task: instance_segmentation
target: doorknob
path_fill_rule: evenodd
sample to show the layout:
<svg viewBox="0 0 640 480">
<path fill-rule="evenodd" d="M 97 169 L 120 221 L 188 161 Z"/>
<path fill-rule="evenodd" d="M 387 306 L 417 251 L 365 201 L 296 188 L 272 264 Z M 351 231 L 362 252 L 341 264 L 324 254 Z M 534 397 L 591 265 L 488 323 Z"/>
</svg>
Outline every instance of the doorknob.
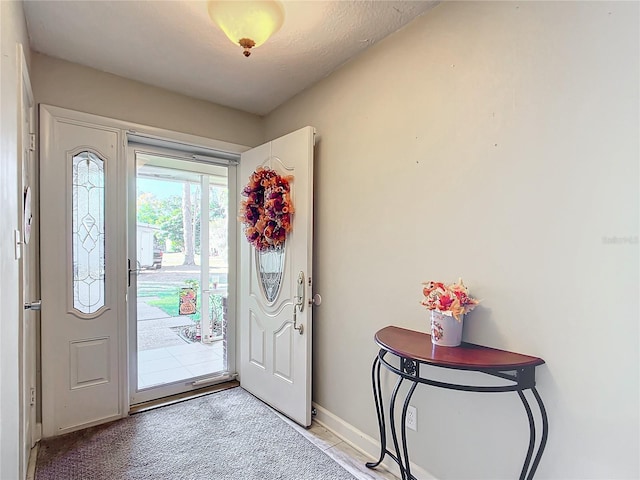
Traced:
<svg viewBox="0 0 640 480">
<path fill-rule="evenodd" d="M 309 299 L 309 306 L 315 305 L 318 306 L 322 303 L 322 298 L 320 294 L 316 293 L 310 298 Z"/>
<path fill-rule="evenodd" d="M 24 308 L 25 310 L 29 310 L 40 311 L 41 309 L 42 304 L 41 300 L 40 300 L 29 303 L 24 303 Z"/>
</svg>

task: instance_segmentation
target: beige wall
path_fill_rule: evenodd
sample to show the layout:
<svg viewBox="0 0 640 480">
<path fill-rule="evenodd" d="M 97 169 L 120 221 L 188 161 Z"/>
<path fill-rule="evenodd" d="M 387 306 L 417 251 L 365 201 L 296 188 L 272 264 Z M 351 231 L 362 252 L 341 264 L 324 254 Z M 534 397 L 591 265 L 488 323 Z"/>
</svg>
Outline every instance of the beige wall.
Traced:
<svg viewBox="0 0 640 480">
<path fill-rule="evenodd" d="M 18 222 L 19 200 L 21 196 L 18 190 L 18 79 L 18 44 L 25 45 L 25 54 L 29 63 L 28 40 L 22 6 L 22 2 L 0 1 L 1 63 L 0 76 L 0 216 L 2 223 L 0 230 L 0 427 L 0 479 L 19 479 L 20 452 L 19 423 L 19 314 L 20 305 L 19 296 L 19 265 L 14 256 L 14 230 L 19 228 Z"/>
<path fill-rule="evenodd" d="M 267 140 L 308 124 L 317 127 L 320 137 L 316 157 L 315 288 L 324 298 L 314 315 L 314 401 L 369 436 L 378 437 L 369 377 L 374 352 L 373 334 L 388 323 L 427 332 L 427 313 L 419 305 L 422 280 L 454 281 L 461 275 L 482 305 L 466 318 L 464 340 L 542 357 L 548 362 L 538 370 L 538 385 L 551 417 L 549 442 L 536 478 L 639 478 L 639 396 L 638 262 L 639 3 L 631 2 L 445 2 L 266 117 Z M 517 396 L 451 392 L 419 387 L 412 403 L 418 407 L 418 433 L 408 432 L 413 460 L 438 478 L 514 478 L 519 473 L 528 442 L 527 418 Z"/>
<path fill-rule="evenodd" d="M 33 53 L 32 81 L 36 102 L 132 122 L 200 136 L 248 146 L 254 146 L 262 143 L 264 136 L 262 118 L 258 116 L 192 98 L 104 72 L 40 54 Z"/>
</svg>

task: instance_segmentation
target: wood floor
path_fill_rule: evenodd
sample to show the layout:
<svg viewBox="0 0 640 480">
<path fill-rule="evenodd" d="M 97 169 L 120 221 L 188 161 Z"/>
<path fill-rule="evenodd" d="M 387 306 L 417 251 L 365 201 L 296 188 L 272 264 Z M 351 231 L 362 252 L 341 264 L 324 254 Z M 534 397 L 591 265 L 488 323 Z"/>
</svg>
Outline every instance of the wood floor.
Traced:
<svg viewBox="0 0 640 480">
<path fill-rule="evenodd" d="M 321 425 L 314 421 L 309 429 L 305 429 L 283 417 L 290 425 L 344 468 L 359 480 L 398 480 L 400 479 L 388 471 L 381 466 L 375 469 L 369 469 L 365 467 L 365 463 L 372 461 L 373 459 L 365 455 Z"/>
</svg>

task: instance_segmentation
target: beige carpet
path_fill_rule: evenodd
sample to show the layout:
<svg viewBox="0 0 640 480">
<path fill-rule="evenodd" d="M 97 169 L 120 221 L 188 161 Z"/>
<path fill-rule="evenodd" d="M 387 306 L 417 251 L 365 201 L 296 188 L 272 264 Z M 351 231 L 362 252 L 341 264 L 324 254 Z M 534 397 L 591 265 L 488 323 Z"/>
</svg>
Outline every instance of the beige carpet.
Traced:
<svg viewBox="0 0 640 480">
<path fill-rule="evenodd" d="M 118 421 L 41 442 L 36 465 L 36 480 L 194 480 L 228 479 L 251 480 L 354 480 L 354 477 L 286 423 L 268 407 L 239 387 L 138 414 Z"/>
</svg>

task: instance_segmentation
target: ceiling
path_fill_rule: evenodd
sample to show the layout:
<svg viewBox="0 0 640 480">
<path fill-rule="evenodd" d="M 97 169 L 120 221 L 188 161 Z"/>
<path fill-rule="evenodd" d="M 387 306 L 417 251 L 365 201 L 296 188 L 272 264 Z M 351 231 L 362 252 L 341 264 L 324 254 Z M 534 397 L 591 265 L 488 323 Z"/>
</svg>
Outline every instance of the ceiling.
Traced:
<svg viewBox="0 0 640 480">
<path fill-rule="evenodd" d="M 286 101 L 328 75 L 344 63 L 439 3 L 431 0 L 411 1 L 391 0 L 283 1 L 285 20 L 283 27 L 265 44 L 255 49 L 249 58 L 243 57 L 241 47 L 233 45 L 209 19 L 206 1 L 121 1 L 44 1 L 24 0 L 24 7 L 32 50 L 45 54 L 190 96 L 259 115 L 265 115 Z"/>
</svg>

